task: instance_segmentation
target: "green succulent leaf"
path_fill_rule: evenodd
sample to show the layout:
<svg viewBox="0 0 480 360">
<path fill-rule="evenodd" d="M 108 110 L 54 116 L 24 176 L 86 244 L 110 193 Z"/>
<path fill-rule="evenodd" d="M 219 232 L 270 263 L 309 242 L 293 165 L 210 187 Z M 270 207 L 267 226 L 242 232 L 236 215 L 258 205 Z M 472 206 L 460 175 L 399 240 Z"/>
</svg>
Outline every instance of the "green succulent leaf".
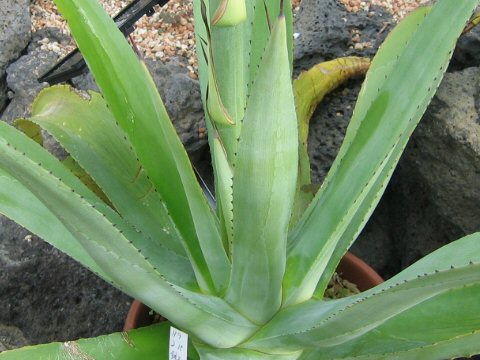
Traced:
<svg viewBox="0 0 480 360">
<path fill-rule="evenodd" d="M 186 256 L 180 237 L 161 198 L 139 163 L 126 135 L 116 123 L 114 118 L 100 94 L 89 92 L 89 99 L 85 99 L 67 86 L 55 86 L 42 91 L 33 105 L 31 121 L 39 125 L 51 134 L 70 154 L 90 176 L 112 202 L 115 210 L 126 220 L 145 234 L 148 244 L 138 247 L 152 254 L 156 253 L 156 242 L 181 255 Z"/>
<path fill-rule="evenodd" d="M 42 203 L 30 190 L 8 173 L 0 169 L 0 213 L 11 219 L 46 241 L 53 246 L 74 259 L 90 270 L 109 282 L 114 282 L 97 263 L 92 258 L 84 248 L 76 241 L 75 237 L 63 224 L 49 208 Z"/>
<path fill-rule="evenodd" d="M 113 208 L 113 206 L 107 197 L 95 182 L 75 160 L 71 156 L 67 156 L 66 158 L 62 160 L 63 165 L 67 168 L 76 176 L 91 190 L 108 205 Z M 15 127 L 42 146 L 44 145 L 44 140 L 41 127 L 30 119 L 18 119 L 13 122 Z M 38 95 L 41 96 L 42 92 Z M 35 99 L 38 100 L 38 97 Z"/>
<path fill-rule="evenodd" d="M 232 276 L 227 298 L 237 309 L 255 322 L 264 323 L 278 310 L 281 300 L 281 285 L 285 263 L 285 254 L 287 231 L 293 199 L 297 174 L 298 156 L 297 127 L 293 94 L 288 64 L 285 17 L 280 16 L 276 23 L 257 75 L 247 107 L 234 168 L 233 191 L 233 212 L 234 238 L 232 256 Z"/>
<path fill-rule="evenodd" d="M 198 352 L 202 360 L 273 360 L 295 360 L 299 358 L 302 352 L 303 351 L 298 351 L 287 354 L 269 354 L 248 349 L 241 348 L 221 349 L 217 349 L 206 346 L 202 344 L 195 344 L 196 349 Z"/>
<path fill-rule="evenodd" d="M 246 27 L 245 36 L 247 54 L 249 54 L 248 65 L 248 90 L 247 94 L 250 94 L 252 86 L 257 76 L 258 67 L 262 61 L 263 55 L 269 40 L 275 19 L 281 14 L 286 17 L 286 34 L 290 71 L 293 67 L 293 36 L 292 5 L 290 0 L 283 1 L 255 0 L 249 0 L 247 3 L 247 10 L 248 18 L 252 20 L 250 24 Z M 283 9 L 280 8 L 283 3 Z"/>
<path fill-rule="evenodd" d="M 210 19 L 215 17 L 214 9 L 221 8 L 223 0 L 204 1 L 200 0 L 194 2 L 196 29 L 197 36 L 199 64 L 199 74 L 203 99 L 206 111 L 207 126 L 209 127 L 209 133 L 216 133 L 220 136 L 230 162 L 232 161 L 236 148 L 237 140 L 241 127 L 241 120 L 243 119 L 246 99 L 246 68 L 244 42 L 244 31 L 247 21 L 242 21 L 236 25 L 226 27 L 210 26 Z M 214 151 L 212 139 L 210 139 L 211 150 Z M 243 7 L 246 3 L 241 0 Z"/>
<path fill-rule="evenodd" d="M 115 333 L 90 339 L 81 339 L 76 341 L 58 342 L 48 344 L 32 346 L 0 353 L 0 360 L 22 360 L 26 359 L 45 360 L 49 360 L 53 359 L 62 360 L 83 359 L 88 360 L 92 359 L 113 360 L 139 360 L 159 358 L 167 359 L 169 350 L 168 342 L 169 338 L 169 323 L 166 322 L 127 332 Z"/>
<path fill-rule="evenodd" d="M 113 283 L 113 281 L 76 240 L 75 237 L 49 209 L 27 188 L 21 183 L 7 172 L 0 169 L 0 213 L 11 219 L 46 241 L 51 245 L 63 252 L 85 266 L 88 269 L 97 274 L 108 282 Z M 26 119 L 18 119 L 13 123 L 16 127 L 37 143 L 43 145 L 43 137 L 39 126 Z"/>
<path fill-rule="evenodd" d="M 20 183 L 48 208 L 86 249 L 85 243 L 91 241 L 113 253 L 131 259 L 132 263 L 137 266 L 145 262 L 146 270 L 151 267 L 134 245 L 141 243 L 143 234 L 139 233 L 130 226 L 113 210 L 102 201 L 54 157 L 20 132 L 2 122 L 0 126 L 0 140 L 1 152 L 0 163 L 6 173 Z M 158 251 L 159 262 L 167 278 L 172 279 L 185 286 L 189 283 L 195 285 L 192 271 L 188 271 L 190 265 L 187 259 L 174 254 L 158 245 L 162 251 Z M 90 254 L 95 260 L 95 254 Z M 140 259 L 137 264 L 134 259 Z"/>
<path fill-rule="evenodd" d="M 219 5 L 218 1 L 213 2 L 200 0 L 193 1 L 199 75 L 200 85 L 206 121 L 213 168 L 215 179 L 215 192 L 217 199 L 217 212 L 220 222 L 220 229 L 225 246 L 231 254 L 228 240 L 232 235 L 230 210 L 222 208 L 231 201 L 231 190 L 224 189 L 225 181 L 231 182 L 233 178 L 227 179 L 231 174 L 217 172 L 226 165 L 215 164 L 217 160 L 223 161 L 225 155 L 228 167 L 232 166 L 237 147 L 237 141 L 241 127 L 241 121 L 244 117 L 246 81 L 245 77 L 246 69 L 244 49 L 244 32 L 245 22 L 232 27 L 222 27 L 210 26 L 210 18 L 212 9 Z M 216 136 L 221 144 L 219 148 L 215 143 Z M 215 151 L 220 151 L 219 155 Z"/>
<path fill-rule="evenodd" d="M 280 1 L 268 1 L 246 0 L 245 4 L 248 20 L 229 27 L 210 26 L 217 10 L 221 4 L 222 0 L 193 0 L 200 86 L 205 113 L 214 172 L 216 179 L 225 179 L 225 175 L 217 173 L 219 166 L 215 165 L 216 158 L 222 158 L 224 154 L 215 154 L 217 147 L 214 143 L 214 139 L 218 136 L 223 146 L 223 150 L 226 154 L 229 165 L 233 166 L 245 111 L 247 89 L 253 80 L 249 78 L 251 72 L 256 70 L 270 35 L 270 30 L 267 25 L 267 34 L 261 35 L 257 30 L 264 30 L 264 25 L 279 15 L 279 7 Z M 226 202 L 230 202 L 230 198 L 222 199 L 225 192 L 220 186 L 222 181 L 217 181 L 215 185 L 218 200 L 217 213 L 220 219 L 222 236 L 225 244 L 229 244 L 230 232 L 229 225 L 232 220 L 223 216 L 230 211 L 222 209 Z M 293 39 L 291 22 L 292 16 L 290 1 L 284 1 L 284 9 L 287 19 L 287 39 L 290 64 L 292 57 L 292 45 Z M 257 34 L 257 38 L 251 43 L 251 33 Z M 258 12 L 253 20 L 254 11 Z"/>
<path fill-rule="evenodd" d="M 479 249 L 480 233 L 475 233 L 444 246 L 421 259 L 395 276 L 372 289 L 362 293 L 357 296 L 340 300 L 338 303 L 343 305 L 353 303 L 360 298 L 367 298 L 375 294 L 380 294 L 389 289 L 432 274 L 443 273 L 459 268 L 467 268 L 476 264 L 480 264 L 480 253 Z M 326 313 L 320 315 L 326 318 L 325 314 L 330 314 L 331 306 L 338 306 L 333 302 L 327 302 L 325 308 Z M 447 318 L 454 318 L 446 313 L 442 314 Z M 299 318 L 299 324 L 303 321 Z M 310 302 L 311 306 L 315 302 Z"/>
<path fill-rule="evenodd" d="M 250 335 L 257 328 L 220 298 L 191 291 L 196 289 L 196 284 L 188 261 L 158 244 L 159 267 L 152 265 L 151 261 L 135 244 L 144 242 L 139 238 L 143 236 L 128 224 L 114 211 L 100 200 L 77 178 L 56 159 L 28 137 L 5 123 L 0 122 L 0 167 L 8 174 L 29 190 L 63 225 L 75 238 L 109 278 L 113 280 L 113 284 L 131 296 L 139 299 L 147 305 L 161 314 L 166 314 L 171 321 L 183 328 L 188 328 L 190 332 L 212 346 L 223 347 L 233 346 Z M 215 333 L 206 329 L 216 329 Z"/>
<path fill-rule="evenodd" d="M 387 157 L 383 160 L 381 169 L 377 170 L 375 183 L 371 182 L 370 190 L 365 192 L 365 197 L 343 235 L 343 241 L 337 245 L 317 286 L 316 293 L 318 297 L 322 295 L 331 276 L 335 270 L 339 260 L 353 241 L 358 235 L 367 221 L 371 212 L 379 200 L 385 189 L 411 134 L 419 119 L 419 113 L 415 115 L 417 121 L 411 121 L 402 134 Z M 395 67 L 397 57 L 399 57 L 421 22 L 430 11 L 432 7 L 422 7 L 413 12 L 389 34 L 373 61 L 361 91 L 364 99 L 369 99 L 375 96 L 377 91 L 375 85 L 381 84 Z M 358 120 L 362 117 L 356 114 L 367 114 L 370 105 L 367 100 L 358 102 L 354 112 L 354 117 L 348 130 L 344 142 L 352 142 L 360 124 Z M 418 111 L 422 111 L 419 106 Z"/>
<path fill-rule="evenodd" d="M 429 255 L 387 282 L 361 294 L 343 299 L 331 301 L 314 300 L 282 310 L 274 319 L 254 336 L 245 346 L 260 351 L 274 350 L 280 353 L 297 349 L 306 349 L 319 359 L 368 358 L 393 358 L 398 353 L 410 354 L 411 358 L 418 358 L 416 352 L 428 354 L 425 349 L 439 343 L 442 350 L 432 352 L 442 358 L 464 355 L 470 351 L 480 351 L 480 344 L 462 349 L 463 338 L 477 334 L 480 325 L 478 296 L 480 273 L 480 253 L 478 249 L 480 233 L 476 233 L 448 245 Z"/>
<path fill-rule="evenodd" d="M 233 241 L 234 234 L 233 233 L 233 170 L 228 162 L 226 153 L 220 139 L 216 138 L 214 141 L 214 148 L 215 150 L 213 154 L 214 158 L 213 164 L 215 168 L 217 176 L 217 198 L 220 203 L 219 207 L 222 212 L 222 218 L 227 236 L 229 242 Z"/>
<path fill-rule="evenodd" d="M 80 3 L 72 0 L 55 0 L 56 4 L 67 21 L 79 47 L 110 109 L 119 125 L 127 135 L 142 166 L 162 198 L 179 232 L 185 240 L 187 254 L 192 263 L 200 287 L 206 292 L 219 293 L 227 286 L 230 265 L 221 239 L 217 220 L 204 195 L 195 177 L 191 164 L 170 120 L 153 81 L 144 64 L 140 63 L 133 51 L 113 21 L 95 0 L 85 0 Z"/>
<path fill-rule="evenodd" d="M 328 358 L 334 360 L 409 360 L 413 359 L 432 360 L 436 360 L 446 358 L 453 358 L 459 356 L 469 358 L 477 355 L 479 350 L 477 345 L 480 341 L 480 332 L 471 332 L 450 340 L 438 342 L 418 348 L 407 350 L 401 350 L 394 352 L 387 352 L 380 354 L 372 354 L 356 356 L 348 356 L 334 357 Z M 320 360 L 322 355 L 319 351 L 313 350 L 311 351 L 305 351 L 300 360 Z"/>
<path fill-rule="evenodd" d="M 321 276 L 329 277 L 343 254 L 354 239 L 344 234 L 354 235 L 358 233 L 378 201 L 379 196 L 371 196 L 374 191 L 380 195 L 384 188 L 384 182 L 378 176 L 391 176 L 389 170 L 398 158 L 395 154 L 412 131 L 420 119 L 441 79 L 457 39 L 477 2 L 472 0 L 460 7 L 449 1 L 441 2 L 425 17 L 426 9 L 418 12 L 392 34 L 386 42 L 405 44 L 391 54 L 383 48 L 379 51 L 378 60 L 371 65 L 372 78 L 367 78 L 340 152 L 319 192 L 292 233 L 284 285 L 284 299 L 286 304 L 298 303 L 311 297 Z M 396 71 L 384 72 L 384 68 L 392 69 Z"/>
<path fill-rule="evenodd" d="M 193 1 L 197 44 L 197 51 L 199 66 L 199 75 L 203 102 L 206 110 L 207 124 L 210 133 L 218 132 L 227 153 L 228 160 L 232 165 L 237 145 L 237 140 L 241 131 L 241 121 L 244 116 L 247 90 L 251 87 L 271 33 L 272 22 L 280 13 L 280 0 L 273 1 L 255 0 L 244 0 L 248 21 L 241 22 L 237 25 L 227 27 L 209 26 L 216 11 L 225 0 L 197 0 Z M 291 1 L 283 1 L 283 11 L 287 19 L 287 39 L 290 67 L 292 69 L 293 38 Z M 211 151 L 214 152 L 212 136 L 210 142 Z"/>
</svg>

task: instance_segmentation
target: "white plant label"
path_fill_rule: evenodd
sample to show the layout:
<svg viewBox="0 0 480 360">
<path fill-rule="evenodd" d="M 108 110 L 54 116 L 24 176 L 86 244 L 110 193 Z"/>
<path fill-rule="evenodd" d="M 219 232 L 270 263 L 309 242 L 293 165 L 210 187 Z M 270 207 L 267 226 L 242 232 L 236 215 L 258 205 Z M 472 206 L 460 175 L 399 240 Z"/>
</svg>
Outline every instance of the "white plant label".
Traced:
<svg viewBox="0 0 480 360">
<path fill-rule="evenodd" d="M 188 336 L 187 334 L 173 327 L 170 327 L 169 350 L 169 360 L 187 360 L 187 356 Z"/>
</svg>

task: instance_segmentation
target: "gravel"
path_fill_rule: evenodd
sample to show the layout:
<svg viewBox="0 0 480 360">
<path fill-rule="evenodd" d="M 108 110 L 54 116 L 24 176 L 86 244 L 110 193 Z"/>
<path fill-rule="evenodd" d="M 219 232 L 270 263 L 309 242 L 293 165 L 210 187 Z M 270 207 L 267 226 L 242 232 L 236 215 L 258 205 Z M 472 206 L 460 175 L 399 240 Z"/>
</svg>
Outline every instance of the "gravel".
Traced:
<svg viewBox="0 0 480 360">
<path fill-rule="evenodd" d="M 430 2 L 430 0 L 372 0 L 368 1 L 358 0 L 337 0 L 345 5 L 346 9 L 351 12 L 356 12 L 361 10 L 366 11 L 371 11 L 372 6 L 378 6 L 382 7 L 392 14 L 393 18 L 397 21 L 401 19 L 410 12 L 416 8 L 420 5 Z"/>
<path fill-rule="evenodd" d="M 135 29 L 130 38 L 131 42 L 142 52 L 144 57 L 164 61 L 173 56 L 180 56 L 188 59 L 188 69 L 192 77 L 196 77 L 197 63 L 196 59 L 193 26 L 193 12 L 191 0 L 170 0 L 164 7 L 155 6 L 155 12 L 151 17 L 143 16 L 136 24 Z M 31 7 L 32 19 L 32 32 L 45 27 L 57 27 L 65 34 L 70 34 L 65 22 L 59 14 L 52 0 L 34 0 Z M 41 48 L 53 51 L 62 57 L 75 48 L 73 40 L 67 45 L 51 42 L 46 39 Z M 101 0 L 100 2 L 108 13 L 112 16 L 118 12 L 131 1 L 111 0 Z"/>
<path fill-rule="evenodd" d="M 193 12 L 191 0 L 170 0 L 164 7 L 155 6 L 156 12 L 150 17 L 145 16 L 136 23 L 136 27 L 131 36 L 131 40 L 142 53 L 144 57 L 156 60 L 165 61 L 172 56 L 180 56 L 186 58 L 188 62 L 188 69 L 192 78 L 196 78 L 197 63 L 193 29 Z M 412 10 L 428 0 L 372 0 L 368 1 L 356 0 L 336 0 L 343 4 L 349 12 L 364 11 L 370 11 L 373 5 L 382 7 L 392 14 L 394 19 L 399 20 Z M 65 34 L 70 34 L 65 22 L 59 14 L 52 0 L 33 0 L 31 8 L 32 20 L 32 30 L 35 31 L 45 27 L 57 27 Z M 56 42 L 50 42 L 46 37 L 40 48 L 50 50 L 62 56 L 74 49 L 75 45 L 73 40 L 68 44 L 60 44 Z M 131 1 L 119 0 L 99 0 L 109 14 L 113 16 Z M 294 10 L 298 10 L 301 0 L 292 0 Z"/>
</svg>

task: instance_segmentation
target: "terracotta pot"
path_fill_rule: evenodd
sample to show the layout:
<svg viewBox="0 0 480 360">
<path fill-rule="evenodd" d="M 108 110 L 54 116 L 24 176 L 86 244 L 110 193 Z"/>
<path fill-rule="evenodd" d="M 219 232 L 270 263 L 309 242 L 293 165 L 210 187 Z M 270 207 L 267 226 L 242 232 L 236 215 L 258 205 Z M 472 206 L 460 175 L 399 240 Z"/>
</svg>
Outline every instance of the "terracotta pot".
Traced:
<svg viewBox="0 0 480 360">
<path fill-rule="evenodd" d="M 341 261 L 336 271 L 345 279 L 357 285 L 360 291 L 365 291 L 383 282 L 383 279 L 367 264 L 363 260 L 348 252 Z M 127 316 L 124 326 L 124 331 L 149 325 L 153 322 L 154 317 L 149 308 L 137 300 L 134 300 L 127 315 Z"/>
<path fill-rule="evenodd" d="M 138 300 L 134 300 L 131 305 L 124 324 L 123 331 L 126 331 L 142 327 L 147 326 L 153 323 L 154 316 L 151 312 L 150 308 L 149 308 Z"/>
<path fill-rule="evenodd" d="M 347 252 L 340 262 L 337 268 L 337 272 L 344 278 L 349 281 L 357 285 L 358 289 L 363 292 L 383 282 L 384 281 L 379 274 L 366 263 L 362 260 L 356 256 L 349 252 Z"/>
</svg>

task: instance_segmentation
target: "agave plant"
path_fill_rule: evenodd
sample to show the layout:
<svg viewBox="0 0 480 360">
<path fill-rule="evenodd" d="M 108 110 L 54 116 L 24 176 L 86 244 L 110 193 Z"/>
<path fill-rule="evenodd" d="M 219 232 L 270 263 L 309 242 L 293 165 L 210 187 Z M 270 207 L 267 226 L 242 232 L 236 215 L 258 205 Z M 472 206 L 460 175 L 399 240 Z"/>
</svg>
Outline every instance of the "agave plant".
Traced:
<svg viewBox="0 0 480 360">
<path fill-rule="evenodd" d="M 375 207 L 408 140 L 440 82 L 456 42 L 478 1 L 439 0 L 434 7 L 417 9 L 393 30 L 372 62 L 339 154 L 319 191 L 312 193 L 306 144 L 309 117 L 323 90 L 332 86 L 314 82 L 321 77 L 317 67 L 292 83 L 292 15 L 289 0 L 194 0 L 199 73 L 215 179 L 216 209 L 208 204 L 146 67 L 139 61 L 115 25 L 95 0 L 54 0 L 67 21 L 102 93 L 79 94 L 63 85 L 43 91 L 33 105 L 31 119 L 17 122 L 21 128 L 35 134 L 38 125 L 53 135 L 72 156 L 61 163 L 26 134 L 0 122 L 0 211 L 57 247 L 118 288 L 149 306 L 169 321 L 136 330 L 89 339 L 31 347 L 0 353 L 0 359 L 142 359 L 167 358 L 169 323 L 189 334 L 191 359 L 436 359 L 480 353 L 480 234 L 470 235 L 439 249 L 386 282 L 366 292 L 338 300 L 324 300 L 323 293 L 340 260 L 355 239 Z M 347 70 L 365 68 L 366 64 L 359 59 L 344 59 L 330 81 L 344 77 Z"/>
</svg>

